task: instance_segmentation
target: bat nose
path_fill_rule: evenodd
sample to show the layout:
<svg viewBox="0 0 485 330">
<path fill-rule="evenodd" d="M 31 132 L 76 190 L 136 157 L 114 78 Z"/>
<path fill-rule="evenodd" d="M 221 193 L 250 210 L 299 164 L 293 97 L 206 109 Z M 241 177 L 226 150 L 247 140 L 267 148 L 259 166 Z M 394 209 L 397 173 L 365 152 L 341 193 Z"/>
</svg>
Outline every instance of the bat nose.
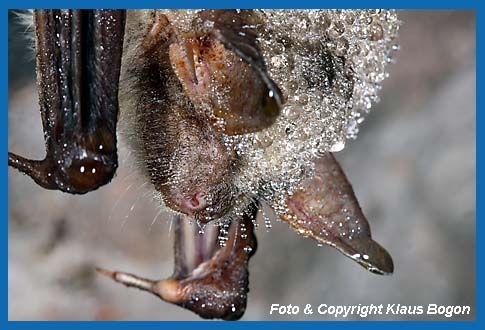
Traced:
<svg viewBox="0 0 485 330">
<path fill-rule="evenodd" d="M 197 211 L 202 209 L 206 207 L 207 206 L 207 202 L 205 198 L 205 194 L 204 194 L 200 192 L 196 192 L 184 198 L 183 202 L 183 206 L 190 211 Z"/>
</svg>

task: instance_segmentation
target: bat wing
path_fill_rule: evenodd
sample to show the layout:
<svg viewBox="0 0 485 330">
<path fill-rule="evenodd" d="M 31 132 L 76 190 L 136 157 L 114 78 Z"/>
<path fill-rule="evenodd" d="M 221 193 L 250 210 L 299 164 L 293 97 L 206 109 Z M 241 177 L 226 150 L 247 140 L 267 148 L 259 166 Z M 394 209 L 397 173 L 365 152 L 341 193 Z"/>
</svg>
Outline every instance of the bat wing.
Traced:
<svg viewBox="0 0 485 330">
<path fill-rule="evenodd" d="M 369 225 L 360 207 L 350 184 L 341 168 L 332 154 L 328 153 L 316 161 L 314 177 L 304 180 L 299 188 L 287 201 L 289 212 L 281 217 L 284 221 L 288 222 L 293 228 L 302 234 L 316 240 L 320 243 L 332 246 L 367 269 L 378 274 L 391 274 L 393 270 L 393 262 L 391 257 L 384 248 L 372 239 Z"/>
<path fill-rule="evenodd" d="M 38 94 L 46 147 L 46 156 L 44 160 L 30 160 L 9 152 L 9 165 L 28 175 L 40 186 L 75 194 L 81 194 L 94 190 L 110 181 L 117 168 L 116 128 L 118 113 L 118 89 L 125 21 L 125 10 L 34 10 L 34 19 L 36 30 L 36 59 Z"/>
</svg>

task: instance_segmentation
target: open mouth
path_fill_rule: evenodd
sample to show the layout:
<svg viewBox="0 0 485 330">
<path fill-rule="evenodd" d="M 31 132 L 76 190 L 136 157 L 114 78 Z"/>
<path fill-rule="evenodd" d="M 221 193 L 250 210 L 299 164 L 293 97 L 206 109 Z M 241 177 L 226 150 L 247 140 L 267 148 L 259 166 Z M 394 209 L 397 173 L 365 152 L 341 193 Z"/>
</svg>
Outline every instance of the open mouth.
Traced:
<svg viewBox="0 0 485 330">
<path fill-rule="evenodd" d="M 97 268 L 98 272 L 111 278 L 116 281 L 129 287 L 133 287 L 150 292 L 165 301 L 175 304 L 192 311 L 204 318 L 218 318 L 226 320 L 237 320 L 245 313 L 248 289 L 248 266 L 249 260 L 256 250 L 257 246 L 253 223 L 258 209 L 257 205 L 250 204 L 244 213 L 230 222 L 220 226 L 207 226 L 203 230 L 195 229 L 189 222 L 190 218 L 179 215 L 174 217 L 174 271 L 171 277 L 163 280 L 151 280 L 127 273 Z"/>
</svg>

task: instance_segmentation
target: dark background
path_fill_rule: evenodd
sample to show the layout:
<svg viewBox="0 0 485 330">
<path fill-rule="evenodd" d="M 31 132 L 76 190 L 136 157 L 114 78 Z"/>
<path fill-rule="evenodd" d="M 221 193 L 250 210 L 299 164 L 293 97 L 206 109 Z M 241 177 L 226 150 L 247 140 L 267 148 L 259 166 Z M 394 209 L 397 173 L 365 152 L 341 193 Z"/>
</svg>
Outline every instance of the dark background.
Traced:
<svg viewBox="0 0 485 330">
<path fill-rule="evenodd" d="M 314 241 L 297 236 L 286 224 L 274 221 L 269 233 L 263 226 L 258 230 L 259 248 L 250 265 L 250 293 L 245 320 L 276 319 L 327 319 L 319 314 L 292 316 L 269 316 L 271 303 L 317 306 L 322 303 L 337 305 L 396 303 L 425 306 L 430 303 L 472 306 L 472 315 L 465 318 L 475 318 L 475 234 L 476 108 L 475 13 L 471 11 L 401 11 L 400 16 L 403 22 L 399 40 L 401 49 L 397 55 L 397 63 L 389 66 L 390 78 L 385 81 L 380 103 L 375 106 L 362 127 L 359 137 L 337 155 L 347 173 L 370 223 L 375 238 L 393 255 L 396 274 L 386 277 L 371 274 L 330 247 L 319 248 Z M 156 203 L 151 201 L 148 189 L 134 169 L 127 151 L 122 147 L 121 164 L 116 177 L 111 184 L 84 196 L 73 196 L 39 188 L 27 177 L 9 168 L 9 319 L 192 319 L 198 319 L 195 314 L 157 300 L 154 296 L 120 286 L 94 273 L 95 265 L 132 272 L 152 278 L 168 277 L 172 271 L 172 234 L 169 230 L 169 218 L 159 214 Z M 10 14 L 9 47 L 9 150 L 31 158 L 44 158 L 43 141 L 34 80 L 34 66 L 23 27 L 13 24 L 16 18 Z M 400 319 L 433 318 L 429 316 L 385 316 L 378 319 Z"/>
</svg>

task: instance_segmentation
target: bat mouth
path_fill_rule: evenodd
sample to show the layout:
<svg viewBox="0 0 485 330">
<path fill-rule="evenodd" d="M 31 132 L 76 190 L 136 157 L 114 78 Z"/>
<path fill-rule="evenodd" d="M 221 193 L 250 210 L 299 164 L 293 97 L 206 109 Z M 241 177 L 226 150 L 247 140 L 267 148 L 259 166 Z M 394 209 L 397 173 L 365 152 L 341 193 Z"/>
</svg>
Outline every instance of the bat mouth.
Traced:
<svg viewBox="0 0 485 330">
<path fill-rule="evenodd" d="M 218 258 L 222 247 L 226 238 L 221 231 L 221 227 L 214 225 L 206 225 L 202 226 L 188 222 L 187 217 L 179 216 L 179 219 L 175 219 L 175 238 L 180 250 L 176 251 L 178 260 L 177 268 L 174 272 L 174 277 L 178 278 L 193 279 L 206 275 L 210 267 L 209 262 Z"/>
</svg>

